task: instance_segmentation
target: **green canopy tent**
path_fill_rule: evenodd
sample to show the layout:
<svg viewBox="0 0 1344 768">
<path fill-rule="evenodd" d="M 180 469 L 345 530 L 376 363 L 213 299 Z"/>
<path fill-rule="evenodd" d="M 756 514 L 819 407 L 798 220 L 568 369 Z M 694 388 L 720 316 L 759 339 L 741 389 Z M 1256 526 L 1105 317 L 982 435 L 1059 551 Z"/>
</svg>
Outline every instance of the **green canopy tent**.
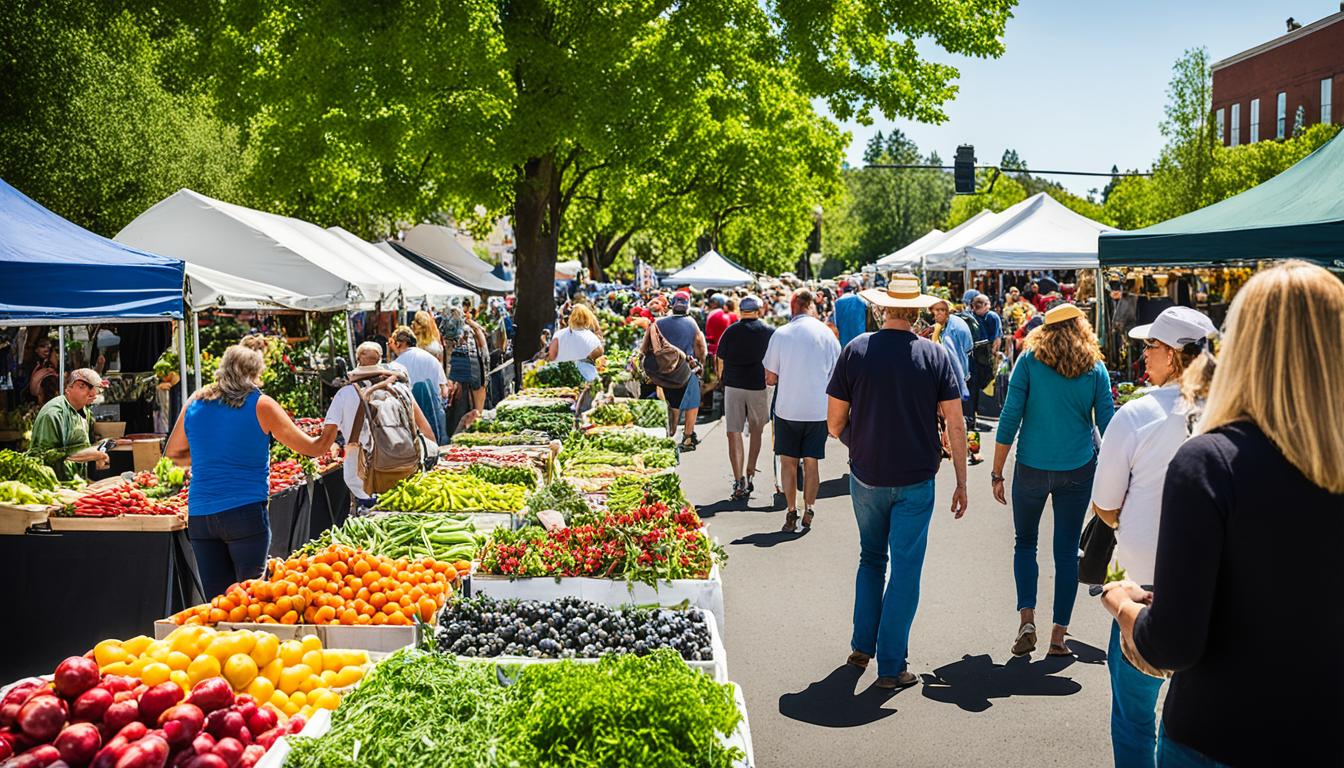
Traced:
<svg viewBox="0 0 1344 768">
<path fill-rule="evenodd" d="M 1170 220 L 1139 230 L 1103 232 L 1098 240 L 1100 265 L 1133 266 L 1211 265 L 1272 259 L 1302 258 L 1328 267 L 1344 268 L 1344 139 L 1341 134 L 1280 174 L 1236 196 Z"/>
</svg>

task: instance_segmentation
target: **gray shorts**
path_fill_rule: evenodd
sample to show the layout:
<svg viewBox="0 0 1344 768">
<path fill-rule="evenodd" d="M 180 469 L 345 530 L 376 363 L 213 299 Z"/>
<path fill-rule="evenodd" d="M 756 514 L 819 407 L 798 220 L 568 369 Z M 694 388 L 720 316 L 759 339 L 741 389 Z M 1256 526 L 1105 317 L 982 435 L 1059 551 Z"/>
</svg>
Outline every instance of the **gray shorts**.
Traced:
<svg viewBox="0 0 1344 768">
<path fill-rule="evenodd" d="M 731 387 L 724 387 L 724 407 L 727 433 L 743 433 L 745 424 L 749 424 L 751 432 L 761 432 L 769 421 L 770 400 L 768 389 L 753 390 Z"/>
</svg>

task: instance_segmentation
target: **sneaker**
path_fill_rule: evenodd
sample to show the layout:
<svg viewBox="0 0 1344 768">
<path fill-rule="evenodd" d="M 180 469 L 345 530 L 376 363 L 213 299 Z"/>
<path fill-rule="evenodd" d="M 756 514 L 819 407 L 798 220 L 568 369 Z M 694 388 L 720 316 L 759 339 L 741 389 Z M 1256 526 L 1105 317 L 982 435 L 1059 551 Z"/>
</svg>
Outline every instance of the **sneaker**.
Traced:
<svg viewBox="0 0 1344 768">
<path fill-rule="evenodd" d="M 909 687 L 919 682 L 919 678 L 913 673 L 907 670 L 894 677 L 886 676 L 879 676 L 874 684 L 879 688 L 886 689 L 895 689 Z"/>
<path fill-rule="evenodd" d="M 730 500 L 741 500 L 747 498 L 749 494 L 744 480 L 735 480 L 733 486 L 733 490 L 730 496 Z"/>
<path fill-rule="evenodd" d="M 753 480 L 754 476 L 753 474 L 749 474 L 746 478 L 746 490 L 749 494 L 754 492 L 754 484 Z"/>
</svg>

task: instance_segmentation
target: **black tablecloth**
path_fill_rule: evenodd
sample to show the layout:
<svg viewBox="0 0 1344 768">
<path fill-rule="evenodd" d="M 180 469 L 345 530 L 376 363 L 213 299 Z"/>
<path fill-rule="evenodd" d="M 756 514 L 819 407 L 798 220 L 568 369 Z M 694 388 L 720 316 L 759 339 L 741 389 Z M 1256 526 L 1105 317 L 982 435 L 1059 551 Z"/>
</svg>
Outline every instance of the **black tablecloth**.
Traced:
<svg viewBox="0 0 1344 768">
<path fill-rule="evenodd" d="M 0 563 L 4 563 L 9 599 L 4 628 L 0 633 L 0 683 L 26 676 L 51 673 L 64 657 L 83 654 L 103 639 L 153 635 L 153 622 L 202 601 L 195 584 L 194 559 L 185 532 L 69 532 L 0 536 Z"/>
</svg>

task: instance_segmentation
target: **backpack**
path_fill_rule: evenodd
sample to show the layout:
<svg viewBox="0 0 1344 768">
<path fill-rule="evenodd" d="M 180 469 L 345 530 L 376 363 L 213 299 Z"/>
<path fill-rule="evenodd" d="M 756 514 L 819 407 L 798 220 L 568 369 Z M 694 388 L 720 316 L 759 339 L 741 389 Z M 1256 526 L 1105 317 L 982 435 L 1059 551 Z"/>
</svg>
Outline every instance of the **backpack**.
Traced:
<svg viewBox="0 0 1344 768">
<path fill-rule="evenodd" d="M 358 446 L 358 475 L 363 481 L 365 492 L 371 494 L 382 493 L 389 490 L 401 480 L 417 472 L 421 466 L 423 450 L 414 416 L 414 404 L 396 376 L 385 376 L 375 383 L 368 379 L 352 382 L 361 401 L 356 413 L 348 445 Z M 370 434 L 370 444 L 366 446 L 360 444 L 359 437 L 367 422 Z"/>
<path fill-rule="evenodd" d="M 972 310 L 965 309 L 955 314 L 965 321 L 970 329 L 973 341 L 973 345 L 970 356 L 973 361 L 982 366 L 992 366 L 993 356 L 990 342 L 981 338 L 981 323 Z"/>
<path fill-rule="evenodd" d="M 654 385 L 669 389 L 677 389 L 686 385 L 691 375 L 690 367 L 685 354 L 681 349 L 665 340 L 656 321 L 650 324 L 642 346 L 643 356 L 642 363 L 645 374 Z"/>
</svg>

